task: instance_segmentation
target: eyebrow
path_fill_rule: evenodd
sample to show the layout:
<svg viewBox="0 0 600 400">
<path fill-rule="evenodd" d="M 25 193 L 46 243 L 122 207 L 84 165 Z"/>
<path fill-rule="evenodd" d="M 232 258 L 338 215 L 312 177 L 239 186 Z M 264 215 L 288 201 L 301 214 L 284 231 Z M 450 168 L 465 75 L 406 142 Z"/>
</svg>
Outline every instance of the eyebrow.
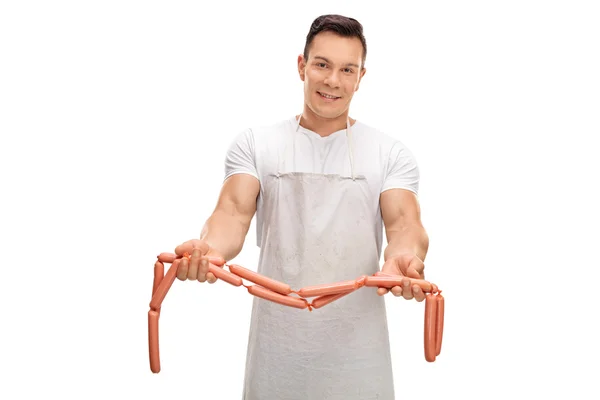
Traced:
<svg viewBox="0 0 600 400">
<path fill-rule="evenodd" d="M 331 61 L 324 57 L 320 56 L 316 56 L 313 58 L 323 60 L 328 63 L 331 63 Z M 358 69 L 360 67 L 356 64 L 352 63 L 347 63 L 346 66 L 352 66 Z"/>
</svg>

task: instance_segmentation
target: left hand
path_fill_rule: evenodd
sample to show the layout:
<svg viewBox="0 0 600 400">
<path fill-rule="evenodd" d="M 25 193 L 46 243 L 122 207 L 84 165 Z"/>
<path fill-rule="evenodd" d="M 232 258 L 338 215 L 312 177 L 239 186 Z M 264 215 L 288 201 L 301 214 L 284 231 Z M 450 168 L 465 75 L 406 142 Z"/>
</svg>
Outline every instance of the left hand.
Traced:
<svg viewBox="0 0 600 400">
<path fill-rule="evenodd" d="M 405 253 L 393 257 L 387 260 L 383 265 L 381 271 L 388 274 L 404 276 L 417 279 L 424 279 L 424 262 L 418 256 L 413 253 Z M 408 300 L 414 299 L 421 303 L 425 298 L 425 294 L 421 288 L 417 285 L 410 286 L 408 280 L 401 286 L 396 286 L 390 289 L 382 288 L 377 288 L 377 294 L 381 296 L 391 291 L 394 296 L 399 297 L 401 296 Z"/>
</svg>

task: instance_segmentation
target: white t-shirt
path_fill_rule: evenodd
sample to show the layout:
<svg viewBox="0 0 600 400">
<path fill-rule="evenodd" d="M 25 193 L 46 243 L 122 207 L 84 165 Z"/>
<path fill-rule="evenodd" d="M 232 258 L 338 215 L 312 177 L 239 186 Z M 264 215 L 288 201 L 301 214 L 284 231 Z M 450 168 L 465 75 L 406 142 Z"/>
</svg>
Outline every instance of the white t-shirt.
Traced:
<svg viewBox="0 0 600 400">
<path fill-rule="evenodd" d="M 279 172 L 303 172 L 351 176 L 351 167 L 346 128 L 324 137 L 299 125 L 297 132 L 297 118 L 293 116 L 275 124 L 245 130 L 237 135 L 228 149 L 225 159 L 225 180 L 233 174 L 244 173 L 249 174 L 261 181 L 268 175 Z M 377 244 L 381 247 L 383 229 L 379 201 L 380 194 L 384 191 L 397 188 L 409 190 L 417 194 L 419 182 L 419 169 L 415 158 L 409 149 L 401 142 L 376 129 L 357 120 L 350 128 L 353 145 L 353 162 L 355 175 L 365 175 L 371 190 L 371 201 L 372 209 L 376 216 L 378 237 Z M 260 228 L 263 224 L 262 195 L 262 184 L 257 201 L 257 243 L 260 247 L 261 234 Z"/>
</svg>

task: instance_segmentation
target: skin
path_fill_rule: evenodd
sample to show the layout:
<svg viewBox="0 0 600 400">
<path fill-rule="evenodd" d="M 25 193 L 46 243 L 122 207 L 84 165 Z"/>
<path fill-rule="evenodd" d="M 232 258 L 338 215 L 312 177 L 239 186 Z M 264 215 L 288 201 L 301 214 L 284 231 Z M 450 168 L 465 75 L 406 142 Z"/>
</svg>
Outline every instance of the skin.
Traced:
<svg viewBox="0 0 600 400">
<path fill-rule="evenodd" d="M 417 197 L 413 192 L 402 189 L 391 189 L 382 193 L 380 197 L 380 206 L 388 243 L 384 252 L 384 264 L 381 270 L 384 272 L 419 279 L 425 279 L 424 272 L 424 262 L 429 246 L 429 239 L 421 220 L 419 203 Z M 383 295 L 391 291 L 394 296 L 401 296 L 408 300 L 414 299 L 421 303 L 425 298 L 425 294 L 416 284 L 411 288 L 407 280 L 403 286 L 397 286 L 390 289 L 380 288 L 376 291 L 379 295 Z"/>
<path fill-rule="evenodd" d="M 346 123 L 352 98 L 358 89 L 366 70 L 362 64 L 362 44 L 358 38 L 345 38 L 330 32 L 322 32 L 315 37 L 308 51 L 308 60 L 302 54 L 298 56 L 298 71 L 300 79 L 304 82 L 304 104 L 302 120 L 300 125 L 323 136 L 327 136 L 336 131 L 346 128 Z M 322 98 L 319 92 L 341 97 L 333 101 L 329 101 Z M 356 120 L 350 119 L 352 125 Z"/>
<path fill-rule="evenodd" d="M 322 32 L 316 36 L 309 49 L 307 59 L 301 54 L 297 58 L 298 73 L 304 87 L 304 107 L 300 125 L 322 136 L 327 136 L 346 127 L 347 119 L 352 125 L 356 121 L 349 117 L 349 107 L 366 71 L 362 62 L 362 45 L 359 39 L 342 37 L 332 32 Z M 192 239 L 176 247 L 175 253 L 181 256 L 186 252 L 192 253 L 191 260 L 183 259 L 177 275 L 178 279 L 214 283 L 216 278 L 208 269 L 207 256 L 219 256 L 228 261 L 238 255 L 241 250 L 252 219 L 255 213 L 259 186 L 258 180 L 250 175 L 236 174 L 227 179 L 224 183 L 214 211 L 203 227 L 200 239 Z M 429 243 L 427 234 L 420 220 L 420 207 L 415 193 L 402 189 L 392 189 L 380 194 L 380 204 L 388 243 L 385 249 L 383 272 L 421 279 L 424 279 L 424 262 Z M 381 296 L 391 291 L 393 295 L 420 301 L 425 300 L 425 295 L 419 287 L 400 286 L 389 289 L 380 288 L 377 292 Z M 333 101 L 324 99 L 320 92 L 339 97 Z"/>
</svg>

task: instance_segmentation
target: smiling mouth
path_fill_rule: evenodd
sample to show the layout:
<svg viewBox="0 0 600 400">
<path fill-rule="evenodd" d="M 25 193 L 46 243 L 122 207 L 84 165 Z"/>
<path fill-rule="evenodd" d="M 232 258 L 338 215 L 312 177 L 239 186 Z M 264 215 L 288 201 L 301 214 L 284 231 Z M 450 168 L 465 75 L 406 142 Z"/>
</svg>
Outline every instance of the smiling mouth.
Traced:
<svg viewBox="0 0 600 400">
<path fill-rule="evenodd" d="M 329 100 L 336 100 L 340 98 L 339 96 L 335 96 L 328 94 L 320 92 L 316 92 L 323 98 Z"/>
</svg>

